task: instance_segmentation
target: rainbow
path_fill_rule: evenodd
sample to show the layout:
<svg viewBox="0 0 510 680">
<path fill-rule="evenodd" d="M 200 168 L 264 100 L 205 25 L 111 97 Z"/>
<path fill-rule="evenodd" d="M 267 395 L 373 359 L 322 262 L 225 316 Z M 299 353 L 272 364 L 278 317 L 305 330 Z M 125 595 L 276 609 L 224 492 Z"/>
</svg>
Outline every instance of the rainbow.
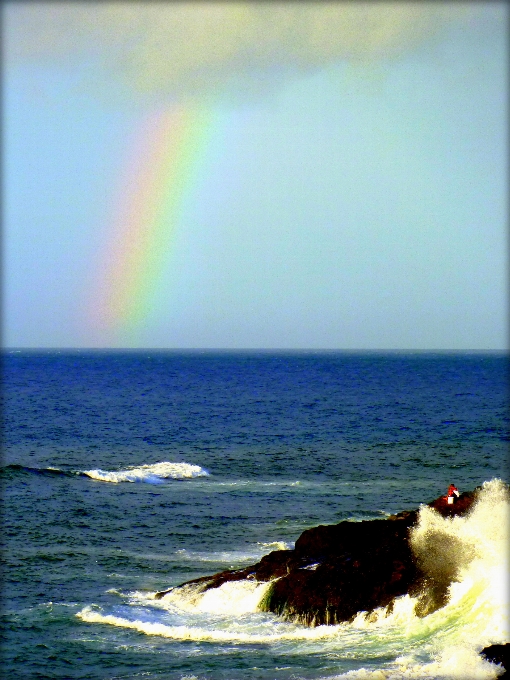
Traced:
<svg viewBox="0 0 510 680">
<path fill-rule="evenodd" d="M 97 278 L 93 298 L 90 302 L 95 325 L 100 330 L 121 339 L 132 334 L 145 321 L 162 274 L 169 262 L 176 230 L 184 214 L 196 195 L 204 174 L 210 168 L 210 156 L 217 138 L 219 114 L 209 109 L 193 109 L 183 106 L 176 106 L 171 109 L 157 112 L 148 117 L 142 128 L 142 132 L 133 147 L 127 169 L 121 182 L 119 194 L 112 211 L 113 218 L 108 228 L 108 244 L 101 252 Z"/>
</svg>

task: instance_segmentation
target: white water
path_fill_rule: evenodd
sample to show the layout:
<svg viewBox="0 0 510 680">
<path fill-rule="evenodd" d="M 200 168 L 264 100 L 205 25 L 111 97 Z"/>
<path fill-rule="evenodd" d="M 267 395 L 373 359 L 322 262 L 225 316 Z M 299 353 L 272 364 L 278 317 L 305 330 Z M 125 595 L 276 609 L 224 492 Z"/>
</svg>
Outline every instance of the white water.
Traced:
<svg viewBox="0 0 510 680">
<path fill-rule="evenodd" d="M 82 474 L 86 475 L 95 480 L 112 483 L 129 482 L 143 482 L 153 484 L 158 484 L 163 483 L 165 479 L 182 479 L 208 476 L 209 473 L 198 465 L 194 465 L 183 462 L 178 463 L 164 462 L 160 463 L 129 467 L 127 469 L 115 471 L 104 471 L 99 469 L 84 471 Z"/>
<path fill-rule="evenodd" d="M 207 551 L 195 551 L 184 549 L 180 549 L 176 551 L 176 556 L 181 562 L 185 561 L 196 562 L 210 562 L 215 563 L 240 565 L 245 563 L 252 564 L 259 561 L 265 555 L 272 551 L 293 549 L 294 544 L 290 542 L 278 541 L 272 542 L 261 542 L 256 544 L 251 550 L 235 551 L 230 550 L 213 552 Z"/>
<path fill-rule="evenodd" d="M 94 606 L 85 607 L 78 615 L 84 622 L 106 624 L 175 640 L 207 641 L 217 643 L 272 644 L 276 654 L 281 648 L 292 654 L 322 653 L 339 658 L 339 672 L 342 659 L 359 659 L 360 669 L 335 676 L 341 678 L 392 680 L 415 678 L 443 680 L 469 678 L 473 680 L 495 678 L 503 670 L 481 658 L 477 653 L 486 645 L 508 642 L 508 533 L 509 503 L 507 490 L 499 480 L 484 483 L 477 503 L 466 517 L 444 518 L 427 506 L 421 507 L 419 522 L 412 536 L 412 546 L 423 566 L 435 573 L 455 574 L 455 580 L 449 588 L 449 600 L 446 606 L 420 619 L 413 611 L 418 600 L 406 596 L 398 599 L 390 616 L 382 609 L 370 614 L 360 613 L 353 622 L 311 629 L 279 620 L 275 617 L 258 611 L 258 605 L 268 586 L 254 581 L 232 582 L 203 593 L 193 586 L 174 589 L 160 600 L 154 600 L 154 593 L 131 592 L 122 605 L 109 614 Z M 366 661 L 383 656 L 394 658 L 392 662 L 384 661 L 376 671 Z"/>
</svg>

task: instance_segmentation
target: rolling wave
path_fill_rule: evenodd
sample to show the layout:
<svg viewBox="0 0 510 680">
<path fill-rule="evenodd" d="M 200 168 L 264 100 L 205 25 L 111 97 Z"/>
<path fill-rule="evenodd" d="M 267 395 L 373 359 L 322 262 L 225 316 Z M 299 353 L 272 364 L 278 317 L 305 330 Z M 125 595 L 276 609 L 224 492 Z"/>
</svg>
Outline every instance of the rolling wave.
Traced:
<svg viewBox="0 0 510 680">
<path fill-rule="evenodd" d="M 7 478 L 19 475 L 28 475 L 30 474 L 46 476 L 59 476 L 70 477 L 81 474 L 78 472 L 61 470 L 61 469 L 52 467 L 40 468 L 20 465 L 18 464 L 9 464 L 0 468 L 0 476 Z"/>
<path fill-rule="evenodd" d="M 98 481 L 114 483 L 129 482 L 143 482 L 153 484 L 158 484 L 162 483 L 167 479 L 186 479 L 200 477 L 210 475 L 207 471 L 199 466 L 190 464 L 183 462 L 178 463 L 164 462 L 160 463 L 129 467 L 125 469 L 116 471 L 105 471 L 98 469 L 83 471 L 82 474 Z"/>
<path fill-rule="evenodd" d="M 40 468 L 25 466 L 17 464 L 11 464 L 0 468 L 0 475 L 6 478 L 20 474 L 33 474 L 47 476 L 56 476 L 71 477 L 78 476 L 87 477 L 96 481 L 113 483 L 132 482 L 143 482 L 151 484 L 162 484 L 168 479 L 177 480 L 208 476 L 209 472 L 199 466 L 183 462 L 175 463 L 165 462 L 160 463 L 132 466 L 120 470 L 106 471 L 99 469 L 73 471 L 52 467 Z"/>
</svg>

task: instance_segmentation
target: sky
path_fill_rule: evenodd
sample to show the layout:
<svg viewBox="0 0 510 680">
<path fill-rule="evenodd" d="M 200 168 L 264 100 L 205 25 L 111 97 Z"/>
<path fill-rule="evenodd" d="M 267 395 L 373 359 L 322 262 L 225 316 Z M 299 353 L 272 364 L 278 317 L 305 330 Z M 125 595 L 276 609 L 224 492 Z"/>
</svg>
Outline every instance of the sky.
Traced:
<svg viewBox="0 0 510 680">
<path fill-rule="evenodd" d="M 134 348 L 499 350 L 508 348 L 508 115 L 508 28 L 506 3 L 307 2 L 197 2 L 7 2 L 3 4 L 3 343 L 5 347 Z"/>
</svg>

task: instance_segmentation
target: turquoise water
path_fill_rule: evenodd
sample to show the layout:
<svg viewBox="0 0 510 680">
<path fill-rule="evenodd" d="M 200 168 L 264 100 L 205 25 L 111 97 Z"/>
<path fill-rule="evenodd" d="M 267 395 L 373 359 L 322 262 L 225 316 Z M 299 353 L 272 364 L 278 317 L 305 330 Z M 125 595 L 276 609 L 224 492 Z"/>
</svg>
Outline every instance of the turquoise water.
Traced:
<svg viewBox="0 0 510 680">
<path fill-rule="evenodd" d="M 493 479 L 508 480 L 508 356 L 501 354 L 420 354 L 240 352 L 103 352 L 13 351 L 3 353 L 5 411 L 4 456 L 2 472 L 5 523 L 4 670 L 16 678 L 204 678 L 215 680 L 350 677 L 451 677 L 451 648 L 463 651 L 455 668 L 474 668 L 476 647 L 505 636 L 506 599 L 500 609 L 473 561 L 446 608 L 420 621 L 413 616 L 412 603 L 402 600 L 393 618 L 310 630 L 257 611 L 259 593 L 252 588 L 224 589 L 209 601 L 180 594 L 158 604 L 152 593 L 200 576 L 251 564 L 273 549 L 291 547 L 304 529 L 321 524 L 380 517 L 427 502 L 442 494 L 452 481 L 463 491 Z M 453 529 L 466 544 L 488 540 L 487 554 L 500 556 L 501 534 L 495 531 L 508 507 L 502 491 L 495 482 L 487 487 L 479 515 Z M 481 569 L 497 583 L 503 564 L 500 558 Z M 480 666 L 480 677 L 494 677 L 494 666 Z M 479 636 L 468 645 L 463 637 Z"/>
</svg>

